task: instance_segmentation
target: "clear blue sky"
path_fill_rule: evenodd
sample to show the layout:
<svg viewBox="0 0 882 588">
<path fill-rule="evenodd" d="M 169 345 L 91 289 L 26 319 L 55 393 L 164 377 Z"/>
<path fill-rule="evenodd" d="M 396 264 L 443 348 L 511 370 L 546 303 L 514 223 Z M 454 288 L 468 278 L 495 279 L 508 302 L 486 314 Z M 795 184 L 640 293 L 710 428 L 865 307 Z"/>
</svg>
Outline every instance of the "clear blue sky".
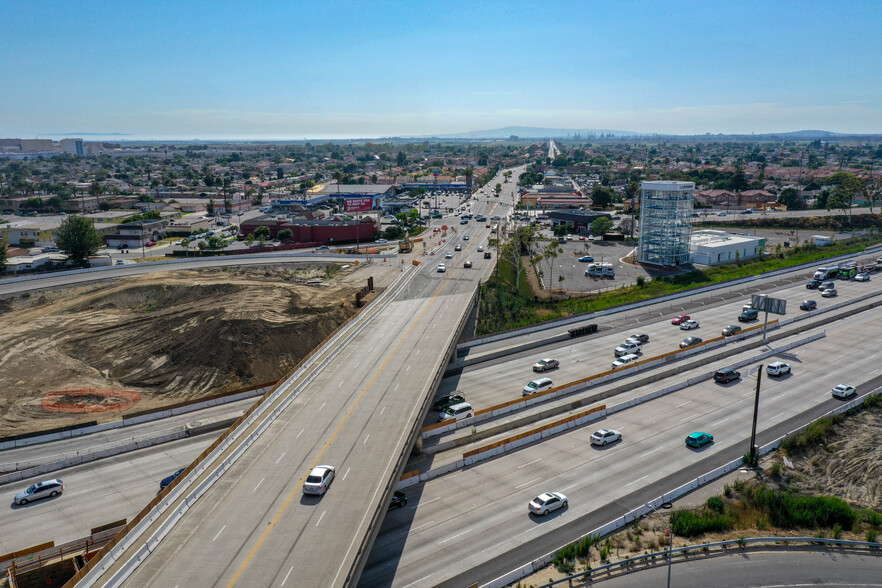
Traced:
<svg viewBox="0 0 882 588">
<path fill-rule="evenodd" d="M 74 133 L 128 133 L 133 138 L 285 138 L 358 137 L 459 132 L 515 125 L 670 133 L 773 132 L 809 129 L 882 134 L 882 3 L 878 1 L 603 1 L 509 2 L 255 1 L 0 1 L 0 137 L 30 137 Z"/>
</svg>

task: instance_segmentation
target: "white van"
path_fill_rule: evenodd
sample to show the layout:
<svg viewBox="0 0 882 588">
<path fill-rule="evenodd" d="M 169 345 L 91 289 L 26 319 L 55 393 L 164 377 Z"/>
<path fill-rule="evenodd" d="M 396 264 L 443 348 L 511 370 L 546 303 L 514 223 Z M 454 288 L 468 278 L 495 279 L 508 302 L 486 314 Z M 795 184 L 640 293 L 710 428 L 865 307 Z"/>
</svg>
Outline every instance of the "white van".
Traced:
<svg viewBox="0 0 882 588">
<path fill-rule="evenodd" d="M 523 395 L 525 396 L 540 392 L 551 387 L 552 385 L 552 380 L 550 378 L 544 377 L 532 381 L 523 388 Z"/>
<path fill-rule="evenodd" d="M 457 420 L 456 421 L 468 418 L 474 417 L 474 411 L 471 405 L 467 402 L 463 402 L 451 406 L 441 413 L 439 417 L 439 421 Z"/>
<path fill-rule="evenodd" d="M 615 271 L 614 266 L 610 263 L 605 263 L 601 265 L 601 270 L 600 277 L 615 277 Z"/>
<path fill-rule="evenodd" d="M 611 369 L 616 369 L 623 366 L 636 361 L 639 360 L 639 356 L 635 354 L 627 354 L 622 356 L 621 356 L 613 362 L 612 361 Z"/>
</svg>

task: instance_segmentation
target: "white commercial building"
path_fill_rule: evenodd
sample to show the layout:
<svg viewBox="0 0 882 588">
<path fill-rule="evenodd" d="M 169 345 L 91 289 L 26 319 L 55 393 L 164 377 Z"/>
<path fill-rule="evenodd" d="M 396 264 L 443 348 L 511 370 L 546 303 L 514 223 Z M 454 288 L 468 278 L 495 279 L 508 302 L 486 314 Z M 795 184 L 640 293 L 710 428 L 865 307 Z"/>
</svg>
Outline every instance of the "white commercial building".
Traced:
<svg viewBox="0 0 882 588">
<path fill-rule="evenodd" d="M 691 223 L 695 182 L 669 181 L 643 181 L 641 185 L 640 214 L 640 231 L 638 247 L 638 262 L 643 263 L 664 266 L 676 267 L 689 262 Z"/>
<path fill-rule="evenodd" d="M 747 235 L 730 234 L 724 231 L 714 230 L 700 230 L 692 233 L 690 245 L 691 263 L 706 265 L 714 265 L 760 257 L 765 249 L 766 239 Z"/>
</svg>

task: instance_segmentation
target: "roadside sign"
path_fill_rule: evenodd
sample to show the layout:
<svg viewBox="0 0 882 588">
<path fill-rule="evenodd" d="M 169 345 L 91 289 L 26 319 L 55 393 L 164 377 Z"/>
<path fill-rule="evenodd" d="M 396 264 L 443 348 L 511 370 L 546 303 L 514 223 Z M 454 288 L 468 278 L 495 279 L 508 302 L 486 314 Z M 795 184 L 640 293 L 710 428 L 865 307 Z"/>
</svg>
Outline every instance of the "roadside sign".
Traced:
<svg viewBox="0 0 882 588">
<path fill-rule="evenodd" d="M 763 294 L 754 294 L 752 298 L 751 306 L 756 310 L 780 315 L 786 314 L 786 300 L 782 299 L 773 298 Z"/>
</svg>

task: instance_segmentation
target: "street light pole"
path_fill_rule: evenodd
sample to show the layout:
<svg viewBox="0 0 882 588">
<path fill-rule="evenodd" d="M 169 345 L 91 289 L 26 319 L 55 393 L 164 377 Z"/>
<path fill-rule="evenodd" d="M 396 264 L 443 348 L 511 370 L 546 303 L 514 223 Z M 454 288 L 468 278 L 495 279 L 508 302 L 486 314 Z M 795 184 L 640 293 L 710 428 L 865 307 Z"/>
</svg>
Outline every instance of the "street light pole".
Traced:
<svg viewBox="0 0 882 588">
<path fill-rule="evenodd" d="M 649 503 L 646 503 L 645 506 L 651 509 L 656 514 L 657 514 L 666 526 L 669 532 L 670 540 L 668 554 L 667 588 L 670 588 L 671 584 L 672 549 L 673 547 L 673 532 L 670 526 L 658 510 Z M 662 508 L 670 508 L 670 503 L 663 503 Z"/>
</svg>

